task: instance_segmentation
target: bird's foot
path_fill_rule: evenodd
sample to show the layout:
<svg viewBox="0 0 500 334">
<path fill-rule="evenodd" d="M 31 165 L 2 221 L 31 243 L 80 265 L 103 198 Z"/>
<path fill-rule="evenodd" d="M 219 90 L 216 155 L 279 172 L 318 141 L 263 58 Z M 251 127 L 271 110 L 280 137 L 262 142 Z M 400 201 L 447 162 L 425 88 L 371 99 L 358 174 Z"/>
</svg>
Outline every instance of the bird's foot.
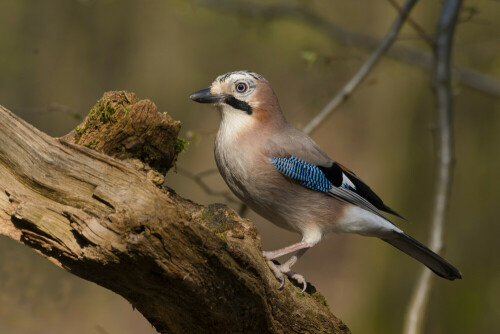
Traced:
<svg viewBox="0 0 500 334">
<path fill-rule="evenodd" d="M 288 271 L 286 274 L 290 277 L 296 280 L 298 283 L 303 285 L 303 287 L 301 291 L 301 292 L 303 295 L 307 288 L 307 282 L 303 276 L 292 271 Z"/>
<path fill-rule="evenodd" d="M 281 283 L 278 289 L 279 290 L 280 290 L 284 287 L 285 283 L 285 279 L 284 274 L 280 269 L 281 266 L 276 264 L 271 260 L 266 260 L 266 262 L 274 275 Z"/>
<path fill-rule="evenodd" d="M 284 287 L 285 283 L 285 279 L 284 274 L 291 278 L 295 280 L 300 284 L 302 284 L 302 288 L 301 292 L 303 295 L 307 287 L 307 282 L 303 276 L 292 271 L 286 263 L 282 265 L 278 265 L 271 260 L 266 260 L 269 267 L 276 278 L 281 281 L 280 287 L 277 289 L 280 290 Z"/>
</svg>

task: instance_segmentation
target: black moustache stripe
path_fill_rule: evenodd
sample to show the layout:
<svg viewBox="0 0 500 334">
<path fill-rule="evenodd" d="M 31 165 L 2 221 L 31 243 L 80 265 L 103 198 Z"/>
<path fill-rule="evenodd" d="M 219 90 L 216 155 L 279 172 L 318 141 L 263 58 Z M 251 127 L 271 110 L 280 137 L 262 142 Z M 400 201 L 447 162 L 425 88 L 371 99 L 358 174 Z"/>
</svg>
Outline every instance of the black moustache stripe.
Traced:
<svg viewBox="0 0 500 334">
<path fill-rule="evenodd" d="M 233 96 L 229 96 L 225 99 L 225 103 L 233 107 L 233 108 L 241 110 L 245 112 L 249 115 L 251 115 L 253 111 L 252 112 L 252 107 L 246 102 L 238 99 Z"/>
</svg>

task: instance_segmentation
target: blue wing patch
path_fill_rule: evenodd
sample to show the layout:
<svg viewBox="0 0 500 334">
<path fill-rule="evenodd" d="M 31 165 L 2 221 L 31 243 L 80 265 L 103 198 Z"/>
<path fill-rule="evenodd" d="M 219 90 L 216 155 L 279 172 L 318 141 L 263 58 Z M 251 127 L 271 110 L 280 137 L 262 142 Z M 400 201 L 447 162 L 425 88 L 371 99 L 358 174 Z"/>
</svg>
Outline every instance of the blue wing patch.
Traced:
<svg viewBox="0 0 500 334">
<path fill-rule="evenodd" d="M 355 176 L 352 172 L 346 171 L 335 162 L 329 167 L 325 167 L 314 165 L 293 156 L 283 158 L 273 157 L 269 159 L 277 170 L 285 176 L 296 181 L 301 185 L 309 189 L 320 192 L 326 193 L 343 201 L 360 207 L 390 221 L 386 216 L 382 214 L 379 210 L 385 211 L 405 219 L 393 210 L 386 206 L 378 196 L 365 184 Z"/>
<path fill-rule="evenodd" d="M 316 165 L 310 164 L 293 156 L 282 158 L 272 157 L 270 160 L 277 170 L 284 175 L 299 182 L 303 186 L 312 190 L 327 193 L 332 187 L 332 183 L 328 180 L 323 172 Z"/>
</svg>

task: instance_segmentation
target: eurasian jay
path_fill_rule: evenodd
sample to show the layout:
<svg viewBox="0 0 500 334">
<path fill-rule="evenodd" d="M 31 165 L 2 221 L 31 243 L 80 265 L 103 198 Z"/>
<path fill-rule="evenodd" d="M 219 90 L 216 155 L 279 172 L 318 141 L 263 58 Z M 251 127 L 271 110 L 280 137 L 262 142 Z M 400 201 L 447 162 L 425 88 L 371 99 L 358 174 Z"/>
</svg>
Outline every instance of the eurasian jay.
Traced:
<svg viewBox="0 0 500 334">
<path fill-rule="evenodd" d="M 302 234 L 302 241 L 278 250 L 262 252 L 264 257 L 275 276 L 281 280 L 281 289 L 284 284 L 284 274 L 297 280 L 306 290 L 307 284 L 303 276 L 293 272 L 291 268 L 303 254 L 330 232 L 343 233 L 355 233 L 379 238 L 421 262 L 436 274 L 449 280 L 462 278 L 459 270 L 415 239 L 406 234 L 389 220 L 385 212 L 405 219 L 386 205 L 366 184 L 349 169 L 329 158 L 309 136 L 286 122 L 275 94 L 267 80 L 257 73 L 246 71 L 235 71 L 217 77 L 210 87 L 194 93 L 189 97 L 196 102 L 214 104 L 221 115 L 220 126 L 216 136 L 214 150 L 216 163 L 222 177 L 235 195 L 257 213 L 278 226 Z M 275 264 L 272 260 L 295 251 L 288 261 L 280 265 Z"/>
</svg>

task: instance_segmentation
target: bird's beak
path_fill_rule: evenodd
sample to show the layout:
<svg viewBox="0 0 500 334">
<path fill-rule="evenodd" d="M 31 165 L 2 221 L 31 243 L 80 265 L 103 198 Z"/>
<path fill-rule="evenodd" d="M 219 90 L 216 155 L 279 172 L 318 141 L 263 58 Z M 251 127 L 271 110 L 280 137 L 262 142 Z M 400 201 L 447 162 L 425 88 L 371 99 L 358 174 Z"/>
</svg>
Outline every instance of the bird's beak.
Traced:
<svg viewBox="0 0 500 334">
<path fill-rule="evenodd" d="M 191 99 L 196 102 L 203 103 L 211 103 L 213 104 L 222 102 L 227 98 L 227 94 L 211 94 L 210 92 L 210 88 L 206 88 L 206 89 L 201 90 L 194 93 L 190 95 L 190 99 Z"/>
</svg>

